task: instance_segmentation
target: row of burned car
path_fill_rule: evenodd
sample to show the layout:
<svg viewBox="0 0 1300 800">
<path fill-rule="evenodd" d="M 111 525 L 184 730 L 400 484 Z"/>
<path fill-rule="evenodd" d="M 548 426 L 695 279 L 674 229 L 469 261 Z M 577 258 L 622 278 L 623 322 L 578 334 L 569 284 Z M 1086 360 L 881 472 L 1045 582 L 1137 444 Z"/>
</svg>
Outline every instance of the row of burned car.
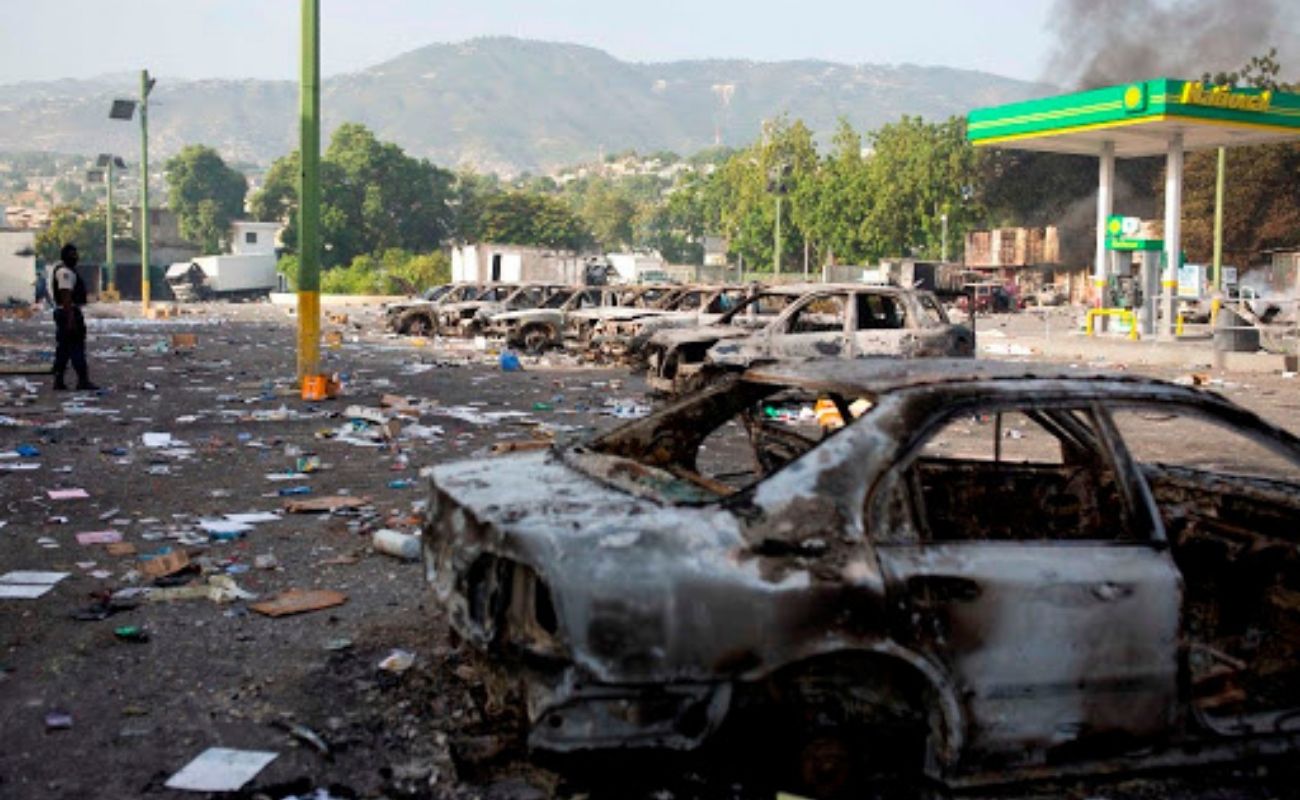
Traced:
<svg viewBox="0 0 1300 800">
<path fill-rule="evenodd" d="M 386 311 L 387 327 L 400 334 L 500 338 L 509 346 L 535 354 L 554 348 L 571 349 L 595 360 L 620 362 L 647 368 L 650 389 L 670 395 L 705 386 L 712 378 L 758 364 L 790 358 L 854 358 L 874 356 L 931 357 L 966 357 L 974 355 L 974 327 L 953 323 L 937 297 L 928 291 L 865 284 L 576 286 L 530 283 L 526 284 L 449 284 L 432 289 L 421 299 L 390 306 Z"/>
</svg>

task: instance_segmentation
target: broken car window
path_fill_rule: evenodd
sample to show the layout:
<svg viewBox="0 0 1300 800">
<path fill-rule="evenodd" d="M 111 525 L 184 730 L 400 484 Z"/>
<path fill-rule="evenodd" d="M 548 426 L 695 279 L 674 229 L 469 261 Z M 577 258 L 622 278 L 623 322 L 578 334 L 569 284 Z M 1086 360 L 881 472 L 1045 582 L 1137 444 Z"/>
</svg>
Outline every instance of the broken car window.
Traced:
<svg viewBox="0 0 1300 800">
<path fill-rule="evenodd" d="M 1158 408 L 1118 410 L 1111 414 L 1130 452 L 1140 464 L 1159 464 L 1219 474 L 1256 477 L 1285 481 L 1300 485 L 1300 465 L 1288 460 L 1242 432 L 1199 415 L 1169 410 L 1166 405 Z"/>
<path fill-rule="evenodd" d="M 841 295 L 826 295 L 814 299 L 795 311 L 786 322 L 786 332 L 793 334 L 804 333 L 843 332 L 845 324 L 845 298 Z"/>
<path fill-rule="evenodd" d="M 995 410 L 980 414 L 962 414 L 948 419 L 926 438 L 911 468 L 911 504 L 923 535 L 933 541 L 1014 540 L 1120 540 L 1133 538 L 1125 519 L 1114 472 L 1096 434 L 1092 415 L 1087 409 Z"/>
<path fill-rule="evenodd" d="M 742 381 L 731 385 L 716 386 L 653 415 L 617 429 L 591 443 L 589 452 L 618 456 L 667 473 L 710 493 L 713 500 L 750 486 L 801 457 L 837 430 L 829 414 L 816 412 L 818 397 L 803 390 Z M 835 413 L 835 418 L 853 414 L 843 398 L 827 396 L 823 399 L 845 414 Z M 666 490 L 658 498 L 668 502 L 693 502 Z M 603 473 L 591 476 L 610 482 Z M 587 471 L 585 465 L 575 462 L 575 467 Z M 860 403 L 864 414 L 869 405 Z"/>
<path fill-rule="evenodd" d="M 857 298 L 858 326 L 860 330 L 901 328 L 906 326 L 906 316 L 903 305 L 895 297 L 877 294 L 859 294 Z"/>
</svg>

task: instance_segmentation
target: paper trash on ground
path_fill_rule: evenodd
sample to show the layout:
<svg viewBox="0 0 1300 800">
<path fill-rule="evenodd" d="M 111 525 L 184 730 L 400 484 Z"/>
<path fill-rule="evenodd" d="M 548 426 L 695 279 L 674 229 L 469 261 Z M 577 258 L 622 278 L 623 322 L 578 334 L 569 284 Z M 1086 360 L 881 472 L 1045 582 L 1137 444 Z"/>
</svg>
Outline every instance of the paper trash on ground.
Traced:
<svg viewBox="0 0 1300 800">
<path fill-rule="evenodd" d="M 29 571 L 11 571 L 0 576 L 0 599 L 34 599 L 40 597 L 53 588 L 53 586 L 70 574 L 65 572 Z"/>
<path fill-rule="evenodd" d="M 277 753 L 265 751 L 252 751 L 213 747 L 207 749 L 170 778 L 165 785 L 172 789 L 207 792 L 238 791 L 277 757 Z"/>
</svg>

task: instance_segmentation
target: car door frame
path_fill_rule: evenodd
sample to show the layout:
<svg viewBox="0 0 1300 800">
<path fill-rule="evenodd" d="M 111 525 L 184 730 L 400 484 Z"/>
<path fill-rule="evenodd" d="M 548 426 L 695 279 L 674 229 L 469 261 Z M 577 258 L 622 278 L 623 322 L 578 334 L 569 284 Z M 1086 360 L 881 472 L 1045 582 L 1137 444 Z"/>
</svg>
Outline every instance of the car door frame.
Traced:
<svg viewBox="0 0 1300 800">
<path fill-rule="evenodd" d="M 921 654 L 946 675 L 964 713 L 963 739 L 967 757 L 995 754 L 1003 762 L 1041 763 L 1052 749 L 1070 748 L 1103 735 L 1147 741 L 1170 731 L 1182 723 L 1179 682 L 1182 578 L 1169 553 L 1162 525 L 1149 493 L 1098 398 L 1061 396 L 1007 397 L 971 395 L 963 402 L 934 402 L 900 438 L 897 453 L 866 499 L 866 520 L 886 582 L 894 639 Z M 1141 536 L 1129 541 L 927 541 L 911 504 L 913 490 L 905 474 L 928 439 L 952 419 L 976 409 L 1026 410 L 1044 408 L 1090 408 L 1101 454 L 1120 486 L 1128 525 L 1141 525 Z M 1088 635 L 1053 635 L 1053 626 L 1087 621 Z M 1120 649 L 1137 661 L 1127 672 L 1106 663 Z M 916 601 L 918 586 L 928 592 L 929 608 Z M 978 647 L 960 651 L 970 635 L 979 635 Z M 946 639 L 936 634 L 935 620 L 947 622 Z"/>
<path fill-rule="evenodd" d="M 764 355 L 775 358 L 798 357 L 844 357 L 853 355 L 852 337 L 850 333 L 855 322 L 853 303 L 853 293 L 840 290 L 819 290 L 810 292 L 800 297 L 783 310 L 780 315 L 767 326 L 762 335 Z M 843 305 L 843 321 L 838 335 L 827 332 L 793 333 L 785 330 L 792 318 L 813 303 L 826 298 L 838 298 Z M 792 340 L 796 337 L 817 337 L 838 337 L 836 352 L 822 351 L 813 346 L 806 352 L 792 352 L 778 341 L 784 339 Z"/>
</svg>

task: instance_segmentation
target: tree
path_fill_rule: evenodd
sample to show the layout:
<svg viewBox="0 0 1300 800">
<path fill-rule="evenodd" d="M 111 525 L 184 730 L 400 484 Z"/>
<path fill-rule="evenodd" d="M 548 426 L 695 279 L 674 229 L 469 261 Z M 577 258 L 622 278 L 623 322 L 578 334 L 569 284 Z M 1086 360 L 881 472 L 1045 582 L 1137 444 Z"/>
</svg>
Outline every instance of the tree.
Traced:
<svg viewBox="0 0 1300 800">
<path fill-rule="evenodd" d="M 801 121 L 789 122 L 784 116 L 765 123 L 762 140 L 736 153 L 713 173 L 704 191 L 703 204 L 709 227 L 727 237 L 731 251 L 743 257 L 754 269 L 770 271 L 773 266 L 777 197 L 797 197 L 804 182 L 815 179 L 818 160 L 811 130 Z M 798 225 L 801 213 L 793 211 L 789 202 L 783 202 L 782 239 L 782 262 L 786 265 L 794 263 L 802 256 L 803 234 Z"/>
<path fill-rule="evenodd" d="M 453 174 L 426 161 L 407 156 L 398 145 L 379 141 L 370 130 L 357 123 L 346 123 L 336 130 L 321 163 L 321 216 L 322 264 L 328 268 L 351 263 L 357 256 L 395 248 L 417 251 L 436 249 L 456 231 L 456 181 Z M 299 157 L 296 152 L 277 160 L 268 172 L 266 182 L 251 203 L 254 215 L 259 219 L 284 221 L 287 228 L 282 238 L 287 248 L 298 248 L 297 222 Z"/>
<path fill-rule="evenodd" d="M 867 251 L 876 256 L 925 256 L 937 259 L 941 253 L 941 216 L 947 213 L 949 228 L 949 258 L 960 255 L 963 234 L 980 216 L 974 192 L 978 178 L 975 150 L 966 140 L 964 120 L 955 117 L 941 123 L 927 123 L 919 117 L 904 116 L 899 122 L 886 125 L 871 135 L 873 153 L 868 162 L 869 182 L 874 201 L 865 223 Z"/>
<path fill-rule="evenodd" d="M 544 195 L 515 191 L 493 194 L 479 199 L 477 217 L 466 231 L 471 234 L 468 238 L 479 241 L 580 250 L 591 241 L 591 234 L 582 221 L 562 200 Z"/>
<path fill-rule="evenodd" d="M 610 181 L 602 179 L 593 183 L 584 194 L 578 212 L 597 244 L 608 250 L 626 248 L 632 244 L 634 235 L 633 222 L 638 209 L 637 204 L 628 194 Z"/>
<path fill-rule="evenodd" d="M 1225 188 L 1223 218 L 1223 249 L 1225 262 L 1245 266 L 1268 250 L 1300 247 L 1300 209 L 1295 202 L 1300 193 L 1300 143 L 1281 144 L 1228 148 L 1225 157 Z M 1212 258 L 1217 152 L 1210 150 L 1189 154 L 1184 169 L 1183 234 L 1184 249 L 1191 260 L 1208 262 Z M 1238 71 L 1204 75 L 1203 80 L 1220 86 L 1247 86 L 1275 91 L 1289 89 L 1279 78 L 1280 68 L 1274 47 L 1268 53 L 1253 57 Z M 1154 189 L 1160 190 L 1164 179 L 1161 174 Z"/>
<path fill-rule="evenodd" d="M 215 150 L 204 145 L 188 145 L 168 161 L 165 167 L 171 208 L 177 214 L 181 236 L 199 247 L 204 254 L 219 253 L 227 242 L 231 222 L 242 215 L 248 183 L 243 174 L 227 166 Z"/>
<path fill-rule="evenodd" d="M 819 164 L 816 179 L 803 182 L 796 192 L 793 204 L 793 215 L 824 258 L 834 257 L 837 263 L 864 264 L 871 255 L 866 227 L 872 199 L 867 162 L 862 155 L 862 138 L 845 119 L 841 119 L 832 142 L 832 152 Z"/>
<path fill-rule="evenodd" d="M 416 294 L 427 288 L 450 280 L 450 260 L 445 252 L 437 251 L 426 254 L 414 254 L 398 249 L 389 249 L 380 254 L 364 254 L 356 257 L 350 264 L 326 271 L 322 277 L 322 292 L 342 294 Z"/>
<path fill-rule="evenodd" d="M 68 243 L 75 244 L 85 263 L 98 263 L 105 251 L 106 232 L 105 207 L 98 206 L 88 211 L 71 205 L 63 205 L 53 209 L 49 225 L 36 236 L 35 245 L 38 258 L 47 263 L 58 261 L 61 248 Z"/>
</svg>

